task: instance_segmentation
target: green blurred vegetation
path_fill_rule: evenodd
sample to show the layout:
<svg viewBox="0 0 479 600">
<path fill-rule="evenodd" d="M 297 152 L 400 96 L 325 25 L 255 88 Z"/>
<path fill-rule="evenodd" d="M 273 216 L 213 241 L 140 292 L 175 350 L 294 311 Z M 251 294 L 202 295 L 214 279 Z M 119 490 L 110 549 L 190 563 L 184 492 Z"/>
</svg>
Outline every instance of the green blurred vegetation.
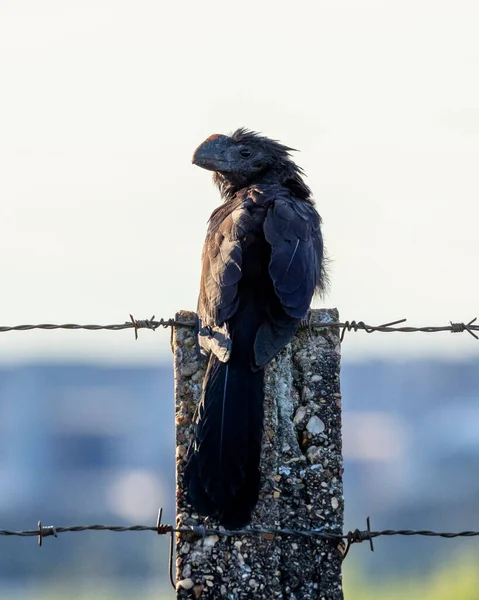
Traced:
<svg viewBox="0 0 479 600">
<path fill-rule="evenodd" d="M 449 565 L 443 565 L 433 572 L 422 575 L 396 577 L 372 580 L 364 575 L 359 566 L 349 566 L 344 569 L 344 600 L 479 600 L 479 572 L 477 556 L 464 554 Z M 41 593 L 37 588 L 31 595 L 27 592 L 24 597 L 29 600 L 35 598 L 35 600 L 81 600 L 171 600 L 175 598 L 175 592 L 169 587 L 164 587 L 156 580 L 145 587 L 119 586 L 111 581 L 86 586 L 65 582 L 45 589 Z"/>
<path fill-rule="evenodd" d="M 358 571 L 345 569 L 343 585 L 345 600 L 479 600 L 479 572 L 477 556 L 463 555 L 460 559 L 449 565 L 445 565 L 433 572 L 423 576 L 393 578 L 374 583 L 362 576 Z"/>
<path fill-rule="evenodd" d="M 136 586 L 132 585 L 123 586 L 115 585 L 115 582 L 103 583 L 99 582 L 95 585 L 91 583 L 86 586 L 74 583 L 63 582 L 54 586 L 49 586 L 40 591 L 37 589 L 33 592 L 27 592 L 23 595 L 24 600 L 64 600 L 68 597 L 68 600 L 172 600 L 177 597 L 174 591 L 171 587 L 151 584 L 145 587 L 140 585 Z"/>
</svg>

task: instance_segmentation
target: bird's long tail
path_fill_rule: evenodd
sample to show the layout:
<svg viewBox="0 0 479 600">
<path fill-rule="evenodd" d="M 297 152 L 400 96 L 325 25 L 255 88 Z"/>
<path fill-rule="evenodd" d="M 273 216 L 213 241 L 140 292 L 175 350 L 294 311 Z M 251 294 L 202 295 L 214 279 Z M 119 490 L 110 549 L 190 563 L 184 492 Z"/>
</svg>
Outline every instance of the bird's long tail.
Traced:
<svg viewBox="0 0 479 600">
<path fill-rule="evenodd" d="M 264 370 L 253 371 L 251 367 L 251 336 L 244 330 L 233 335 L 233 353 L 228 363 L 221 362 L 215 355 L 211 355 L 205 378 L 202 398 L 198 413 L 195 440 L 191 448 L 185 472 L 189 500 L 201 515 L 218 517 L 221 524 L 228 528 L 239 528 L 249 523 L 258 498 L 260 478 L 259 470 L 263 424 L 263 407 L 264 393 L 263 388 Z"/>
</svg>

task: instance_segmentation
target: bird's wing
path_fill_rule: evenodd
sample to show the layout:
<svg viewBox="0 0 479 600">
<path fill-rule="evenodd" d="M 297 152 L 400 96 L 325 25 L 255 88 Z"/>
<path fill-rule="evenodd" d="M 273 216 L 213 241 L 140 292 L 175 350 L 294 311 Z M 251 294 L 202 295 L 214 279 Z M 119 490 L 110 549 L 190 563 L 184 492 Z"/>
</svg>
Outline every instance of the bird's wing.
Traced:
<svg viewBox="0 0 479 600">
<path fill-rule="evenodd" d="M 223 363 L 229 360 L 231 349 L 231 341 L 226 321 L 232 317 L 236 311 L 238 304 L 238 284 L 242 275 L 242 250 L 240 241 L 245 219 L 245 210 L 240 206 L 227 207 L 223 205 L 213 213 L 203 250 L 202 261 L 202 269 L 198 307 L 198 314 L 200 322 L 199 331 L 199 343 L 207 351 L 213 351 Z"/>
<path fill-rule="evenodd" d="M 255 361 L 258 367 L 264 367 L 295 335 L 301 319 L 306 317 L 315 290 L 321 283 L 321 274 L 323 258 L 323 246 L 320 229 L 320 217 L 310 202 L 295 199 L 287 193 L 280 193 L 275 198 L 268 210 L 263 227 L 266 240 L 271 245 L 271 256 L 269 266 L 269 273 L 274 289 L 274 296 L 267 306 L 267 317 L 261 326 L 257 334 L 254 347 Z"/>
<path fill-rule="evenodd" d="M 286 314 L 295 319 L 303 319 L 307 313 L 315 290 L 320 283 L 323 254 L 323 244 L 320 229 L 320 217 L 311 203 L 295 199 L 288 195 L 282 195 L 277 197 L 269 209 L 264 224 L 264 232 L 266 240 L 271 246 L 271 258 L 269 269 L 275 292 Z"/>
</svg>

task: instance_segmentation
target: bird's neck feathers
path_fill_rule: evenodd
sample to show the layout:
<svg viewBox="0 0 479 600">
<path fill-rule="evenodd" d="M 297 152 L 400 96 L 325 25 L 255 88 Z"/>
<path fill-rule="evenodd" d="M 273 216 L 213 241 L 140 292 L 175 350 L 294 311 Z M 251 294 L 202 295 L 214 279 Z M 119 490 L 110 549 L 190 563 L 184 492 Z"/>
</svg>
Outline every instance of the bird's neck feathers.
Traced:
<svg viewBox="0 0 479 600">
<path fill-rule="evenodd" d="M 285 161 L 285 163 L 269 168 L 262 173 L 257 175 L 250 181 L 247 176 L 231 175 L 218 172 L 213 173 L 213 180 L 219 189 L 222 197 L 225 202 L 230 200 L 235 197 L 238 192 L 247 187 L 256 186 L 281 185 L 288 189 L 298 200 L 311 201 L 311 190 L 304 181 L 302 169 L 291 161 Z"/>
</svg>

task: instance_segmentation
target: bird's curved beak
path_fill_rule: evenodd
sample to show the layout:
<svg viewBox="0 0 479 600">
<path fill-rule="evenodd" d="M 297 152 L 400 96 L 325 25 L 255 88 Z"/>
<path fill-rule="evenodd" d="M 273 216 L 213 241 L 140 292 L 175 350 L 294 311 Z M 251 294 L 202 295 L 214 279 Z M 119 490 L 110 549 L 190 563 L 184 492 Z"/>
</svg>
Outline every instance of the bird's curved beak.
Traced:
<svg viewBox="0 0 479 600">
<path fill-rule="evenodd" d="M 192 158 L 192 163 L 207 170 L 216 171 L 224 170 L 227 166 L 228 162 L 225 155 L 225 151 L 229 138 L 223 135 L 215 134 L 206 139 L 195 151 Z"/>
</svg>

